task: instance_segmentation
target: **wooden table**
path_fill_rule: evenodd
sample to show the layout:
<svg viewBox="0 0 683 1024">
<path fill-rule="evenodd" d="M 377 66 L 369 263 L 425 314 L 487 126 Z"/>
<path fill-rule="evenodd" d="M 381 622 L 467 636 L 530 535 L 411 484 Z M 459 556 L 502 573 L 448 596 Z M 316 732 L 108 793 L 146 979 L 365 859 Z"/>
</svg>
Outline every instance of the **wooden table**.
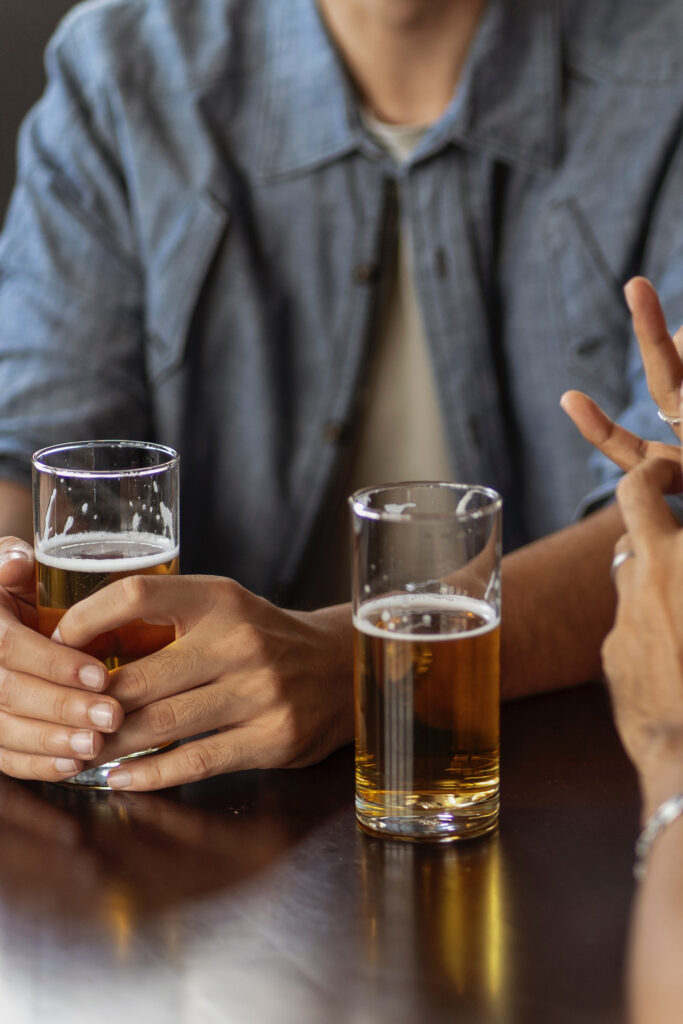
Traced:
<svg viewBox="0 0 683 1024">
<path fill-rule="evenodd" d="M 500 832 L 491 839 L 455 846 L 418 845 L 370 838 L 354 827 L 352 750 L 342 750 L 321 765 L 301 771 L 238 774 L 160 794 L 132 795 L 87 793 L 0 778 L 0 1020 L 5 1024 L 398 1024 L 455 1022 L 621 1023 L 624 948 L 632 889 L 632 848 L 639 813 L 635 778 L 616 739 L 603 689 L 592 686 L 508 705 L 503 713 L 503 809 Z"/>
</svg>

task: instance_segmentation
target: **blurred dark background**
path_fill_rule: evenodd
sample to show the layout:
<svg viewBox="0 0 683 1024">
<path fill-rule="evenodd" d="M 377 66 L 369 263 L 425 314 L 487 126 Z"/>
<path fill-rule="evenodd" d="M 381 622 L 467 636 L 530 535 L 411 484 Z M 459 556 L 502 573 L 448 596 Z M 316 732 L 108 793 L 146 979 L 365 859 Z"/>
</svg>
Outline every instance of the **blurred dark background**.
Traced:
<svg viewBox="0 0 683 1024">
<path fill-rule="evenodd" d="M 41 94 L 45 80 L 43 64 L 44 49 L 57 23 L 70 7 L 74 6 L 74 0 L 0 0 L 0 224 L 3 220 L 15 176 L 15 156 L 17 132 L 24 115 Z"/>
</svg>

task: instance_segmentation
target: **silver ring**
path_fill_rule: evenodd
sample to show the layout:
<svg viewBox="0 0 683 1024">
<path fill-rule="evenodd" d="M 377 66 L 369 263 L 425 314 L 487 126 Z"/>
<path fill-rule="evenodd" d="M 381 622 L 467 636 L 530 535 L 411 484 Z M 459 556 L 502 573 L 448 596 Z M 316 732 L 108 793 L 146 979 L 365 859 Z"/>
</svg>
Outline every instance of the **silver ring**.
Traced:
<svg viewBox="0 0 683 1024">
<path fill-rule="evenodd" d="M 670 426 L 677 426 L 681 424 L 681 418 L 678 416 L 675 417 L 669 416 L 665 413 L 658 406 L 657 411 L 658 416 L 662 421 Z"/>
<path fill-rule="evenodd" d="M 616 553 L 611 561 L 610 574 L 613 581 L 615 580 L 616 572 L 623 563 L 636 554 L 633 550 L 624 550 Z"/>
</svg>

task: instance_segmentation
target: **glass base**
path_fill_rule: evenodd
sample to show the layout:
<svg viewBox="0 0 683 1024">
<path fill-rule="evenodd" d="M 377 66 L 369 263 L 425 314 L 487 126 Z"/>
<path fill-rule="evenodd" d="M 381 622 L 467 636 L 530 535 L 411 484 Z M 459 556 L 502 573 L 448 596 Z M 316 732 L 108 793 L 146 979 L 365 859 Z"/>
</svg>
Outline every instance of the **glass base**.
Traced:
<svg viewBox="0 0 683 1024">
<path fill-rule="evenodd" d="M 498 824 L 500 803 L 498 793 L 488 799 L 463 807 L 445 809 L 442 805 L 435 806 L 433 810 L 421 806 L 419 814 L 414 806 L 402 809 L 394 807 L 382 809 L 366 804 L 363 800 L 356 799 L 356 815 L 359 826 L 371 835 L 409 841 L 451 842 L 482 837 L 494 831 Z"/>
<path fill-rule="evenodd" d="M 61 781 L 61 785 L 84 788 L 106 790 L 111 790 L 108 781 L 108 776 L 111 771 L 133 760 L 160 752 L 160 748 L 150 748 L 150 749 L 124 756 L 116 760 L 104 763 L 95 767 L 86 768 L 73 777 Z"/>
</svg>

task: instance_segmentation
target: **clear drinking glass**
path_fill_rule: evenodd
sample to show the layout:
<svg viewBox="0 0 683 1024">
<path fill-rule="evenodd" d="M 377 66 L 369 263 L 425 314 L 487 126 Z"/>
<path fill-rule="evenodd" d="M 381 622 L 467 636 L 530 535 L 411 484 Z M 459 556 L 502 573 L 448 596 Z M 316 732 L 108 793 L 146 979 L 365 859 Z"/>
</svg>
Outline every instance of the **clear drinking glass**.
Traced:
<svg viewBox="0 0 683 1024">
<path fill-rule="evenodd" d="M 50 637 L 67 609 L 111 582 L 130 575 L 169 575 L 178 573 L 179 557 L 178 489 L 179 461 L 177 453 L 169 447 L 143 442 L 116 440 L 69 443 L 43 449 L 33 455 L 34 542 L 36 563 L 36 602 L 39 632 Z M 87 649 L 111 670 L 158 650 L 175 639 L 173 626 L 155 625 L 136 620 L 97 638 Z M 67 782 L 72 784 L 106 789 L 108 772 L 123 761 L 154 752 L 145 750 L 96 767 L 86 768 Z"/>
<path fill-rule="evenodd" d="M 482 835 L 496 828 L 499 810 L 499 711 L 500 575 L 502 500 L 496 492 L 482 486 L 415 482 L 361 490 L 349 499 L 353 533 L 353 601 L 356 731 L 356 810 L 360 827 L 376 835 L 445 841 Z"/>
</svg>

